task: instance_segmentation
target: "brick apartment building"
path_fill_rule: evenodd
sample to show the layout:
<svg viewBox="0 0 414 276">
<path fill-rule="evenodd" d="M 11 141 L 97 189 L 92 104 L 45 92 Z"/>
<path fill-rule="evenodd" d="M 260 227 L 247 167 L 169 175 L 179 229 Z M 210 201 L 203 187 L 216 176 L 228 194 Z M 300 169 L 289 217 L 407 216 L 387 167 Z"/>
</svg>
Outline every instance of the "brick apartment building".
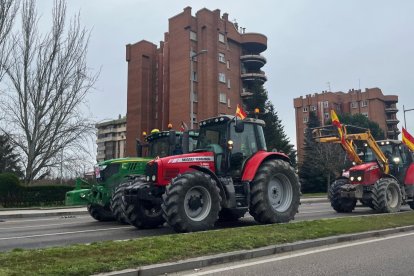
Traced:
<svg viewBox="0 0 414 276">
<path fill-rule="evenodd" d="M 119 114 L 119 118 L 115 120 L 112 120 L 96 124 L 95 126 L 97 129 L 97 161 L 100 162 L 105 160 L 117 158 L 121 158 L 125 156 L 126 129 L 126 117 L 122 117 Z"/>
<path fill-rule="evenodd" d="M 294 103 L 296 123 L 296 138 L 297 144 L 298 162 L 301 162 L 303 155 L 304 134 L 306 129 L 310 111 L 315 111 L 322 125 L 325 125 L 325 122 L 330 119 L 330 110 L 334 109 L 337 114 L 348 113 L 353 114 L 360 113 L 366 116 L 371 120 L 379 124 L 380 128 L 384 131 L 385 136 L 390 139 L 397 139 L 400 132 L 397 127 L 399 121 L 396 116 L 398 111 L 396 105 L 398 101 L 398 96 L 394 95 L 383 95 L 381 89 L 377 88 L 366 88 L 364 92 L 360 90 L 350 90 L 346 93 L 342 92 L 326 92 L 311 94 L 294 99 Z"/>
<path fill-rule="evenodd" d="M 149 132 L 152 128 L 166 129 L 168 123 L 172 123 L 174 129 L 178 129 L 182 122 L 197 129 L 199 120 L 222 114 L 234 114 L 237 104 L 242 104 L 242 99 L 251 95 L 249 89 L 254 81 L 258 80 L 263 83 L 267 80 L 265 74 L 261 69 L 266 64 L 266 59 L 260 54 L 267 49 L 267 37 L 261 34 L 245 32 L 245 28 L 241 28 L 235 23 L 229 22 L 227 12 L 220 16 L 220 10 L 211 11 L 205 8 L 200 10 L 193 16 L 191 12 L 191 7 L 185 7 L 183 12 L 169 19 L 169 28 L 159 46 L 144 40 L 126 46 L 126 59 L 128 63 L 127 110 L 127 139 L 126 150 L 127 156 L 134 156 L 136 139 L 142 139 L 142 131 Z"/>
</svg>

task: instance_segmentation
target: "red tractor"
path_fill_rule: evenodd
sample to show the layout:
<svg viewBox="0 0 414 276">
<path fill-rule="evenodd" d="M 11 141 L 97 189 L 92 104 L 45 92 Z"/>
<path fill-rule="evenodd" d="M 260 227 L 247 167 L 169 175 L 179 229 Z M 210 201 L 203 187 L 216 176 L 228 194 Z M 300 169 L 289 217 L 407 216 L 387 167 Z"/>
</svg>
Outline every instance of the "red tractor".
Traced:
<svg viewBox="0 0 414 276">
<path fill-rule="evenodd" d="M 192 153 L 161 158 L 150 161 L 147 165 L 145 175 L 127 188 L 124 193 L 124 198 L 126 205 L 125 212 L 131 224 L 139 228 L 151 228 L 162 225 L 165 221 L 178 232 L 190 232 L 211 229 L 219 219 L 223 221 L 236 220 L 244 216 L 247 211 L 260 223 L 276 223 L 287 222 L 293 219 L 298 210 L 300 195 L 300 185 L 295 170 L 290 164 L 290 160 L 285 154 L 276 152 L 267 152 L 263 130 L 264 122 L 258 119 L 248 118 L 240 120 L 233 116 L 224 115 L 200 122 L 199 135 L 196 148 Z"/>
<path fill-rule="evenodd" d="M 369 130 L 350 126 L 343 125 L 340 127 L 343 137 L 338 133 L 334 135 L 324 135 L 322 132 L 330 127 L 315 128 L 314 133 L 316 141 L 324 143 L 338 143 L 342 145 L 348 156 L 355 164 L 347 173 L 347 176 L 343 176 L 334 181 L 329 190 L 329 197 L 331 202 L 331 206 L 338 212 L 352 212 L 356 205 L 357 200 L 379 212 L 386 213 L 398 212 L 403 204 L 407 204 L 414 210 L 414 170 L 413 155 L 406 145 L 397 140 L 389 140 L 375 141 Z M 347 127 L 362 130 L 363 132 L 348 134 Z M 360 145 L 359 149 L 355 146 L 359 143 Z"/>
</svg>

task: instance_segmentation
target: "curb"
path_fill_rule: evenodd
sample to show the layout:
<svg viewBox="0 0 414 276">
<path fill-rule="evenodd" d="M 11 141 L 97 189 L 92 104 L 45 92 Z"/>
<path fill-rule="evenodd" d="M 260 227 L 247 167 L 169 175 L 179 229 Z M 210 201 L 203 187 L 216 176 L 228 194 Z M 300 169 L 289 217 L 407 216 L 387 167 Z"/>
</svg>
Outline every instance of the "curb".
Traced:
<svg viewBox="0 0 414 276">
<path fill-rule="evenodd" d="M 2 215 L 0 211 L 0 219 L 20 218 L 32 218 L 39 217 L 58 216 L 68 216 L 81 215 L 85 215 L 89 213 L 86 211 L 70 211 L 66 212 L 58 212 L 38 213 L 30 213 L 24 214 L 21 213 Z"/>
<path fill-rule="evenodd" d="M 411 231 L 414 231 L 414 226 L 407 226 L 405 227 L 401 227 L 389 229 L 379 230 L 353 234 L 341 235 L 311 240 L 300 241 L 286 244 L 269 246 L 251 250 L 245 250 L 200 257 L 175 262 L 171 262 L 145 266 L 140 267 L 136 269 L 129 269 L 107 273 L 95 274 L 101 276 L 119 275 L 122 276 L 148 276 L 159 275 L 201 268 L 213 265 L 224 264 L 229 262 L 240 261 L 255 258 L 300 250 L 343 242 L 352 241 L 375 237 L 380 237 L 392 234 Z"/>
</svg>

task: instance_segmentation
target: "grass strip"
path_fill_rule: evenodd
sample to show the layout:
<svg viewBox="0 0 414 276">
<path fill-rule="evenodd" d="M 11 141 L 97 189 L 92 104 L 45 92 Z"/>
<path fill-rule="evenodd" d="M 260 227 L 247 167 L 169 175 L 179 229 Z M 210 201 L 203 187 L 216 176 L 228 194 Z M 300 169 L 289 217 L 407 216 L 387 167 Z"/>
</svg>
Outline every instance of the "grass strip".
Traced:
<svg viewBox="0 0 414 276">
<path fill-rule="evenodd" d="M 405 212 L 396 214 L 328 219 L 309 221 L 303 221 L 295 223 L 251 226 L 185 234 L 176 234 L 153 237 L 147 237 L 125 241 L 114 241 L 93 243 L 89 245 L 78 245 L 32 250 L 17 249 L 9 252 L 0 253 L 0 275 L 88 275 L 101 272 L 105 272 L 138 267 L 144 265 L 180 260 L 200 256 L 246 249 L 251 249 L 271 245 L 287 243 L 302 240 L 319 238 L 342 234 L 353 233 L 412 225 L 414 224 L 414 212 Z"/>
</svg>

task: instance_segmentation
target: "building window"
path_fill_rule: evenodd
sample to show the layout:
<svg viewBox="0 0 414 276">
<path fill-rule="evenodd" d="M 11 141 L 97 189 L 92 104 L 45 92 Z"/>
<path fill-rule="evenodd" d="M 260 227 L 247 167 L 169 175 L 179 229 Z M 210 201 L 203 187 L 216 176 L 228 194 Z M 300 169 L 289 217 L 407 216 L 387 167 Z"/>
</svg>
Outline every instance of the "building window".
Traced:
<svg viewBox="0 0 414 276">
<path fill-rule="evenodd" d="M 368 112 L 362 112 L 362 116 L 363 115 L 368 118 Z"/>
<path fill-rule="evenodd" d="M 308 107 L 304 107 L 303 110 L 303 112 L 308 112 Z"/>
<path fill-rule="evenodd" d="M 358 107 L 358 103 L 356 102 L 352 102 L 351 104 L 351 108 L 353 108 L 354 109 Z"/>
<path fill-rule="evenodd" d="M 193 93 L 193 98 L 194 102 L 198 102 L 198 94 L 195 90 Z"/>
<path fill-rule="evenodd" d="M 362 102 L 361 100 L 361 107 L 365 107 L 368 106 L 368 101 L 367 100 L 363 100 Z"/>
<path fill-rule="evenodd" d="M 230 69 L 230 62 L 231 61 L 227 60 L 227 69 Z"/>
<path fill-rule="evenodd" d="M 224 43 L 225 43 L 225 38 L 224 34 L 220 33 L 219 32 L 218 37 L 219 42 Z"/>
<path fill-rule="evenodd" d="M 309 117 L 305 116 L 303 118 L 303 123 L 307 123 L 308 122 L 308 118 Z"/>
<path fill-rule="evenodd" d="M 231 108 L 231 105 L 230 98 L 227 99 L 227 104 L 228 108 Z"/>
<path fill-rule="evenodd" d="M 219 95 L 219 102 L 222 103 L 226 104 L 227 103 L 226 94 L 221 92 Z"/>
<path fill-rule="evenodd" d="M 219 63 L 220 62 L 225 63 L 225 55 L 223 53 L 219 53 L 218 56 Z"/>
<path fill-rule="evenodd" d="M 226 83 L 226 78 L 224 73 L 219 73 L 219 81 L 223 83 Z"/>
<path fill-rule="evenodd" d="M 231 87 L 231 82 L 229 78 L 227 81 L 227 86 L 229 90 Z"/>
<path fill-rule="evenodd" d="M 312 111 L 316 111 L 317 110 L 316 106 L 312 106 L 314 105 L 310 106 L 310 110 Z"/>
<path fill-rule="evenodd" d="M 323 107 L 326 108 L 330 107 L 329 106 L 329 105 L 328 101 L 324 101 L 323 103 Z"/>
<path fill-rule="evenodd" d="M 197 33 L 192 31 L 190 31 L 190 39 L 194 41 L 197 41 Z"/>
<path fill-rule="evenodd" d="M 330 113 L 326 112 L 324 113 L 324 117 L 326 120 L 330 118 L 329 114 Z"/>
<path fill-rule="evenodd" d="M 193 113 L 193 123 L 197 123 L 197 114 L 195 113 Z"/>
<path fill-rule="evenodd" d="M 193 81 L 197 81 L 197 72 L 195 71 L 194 70 L 192 76 L 193 74 Z"/>
</svg>

